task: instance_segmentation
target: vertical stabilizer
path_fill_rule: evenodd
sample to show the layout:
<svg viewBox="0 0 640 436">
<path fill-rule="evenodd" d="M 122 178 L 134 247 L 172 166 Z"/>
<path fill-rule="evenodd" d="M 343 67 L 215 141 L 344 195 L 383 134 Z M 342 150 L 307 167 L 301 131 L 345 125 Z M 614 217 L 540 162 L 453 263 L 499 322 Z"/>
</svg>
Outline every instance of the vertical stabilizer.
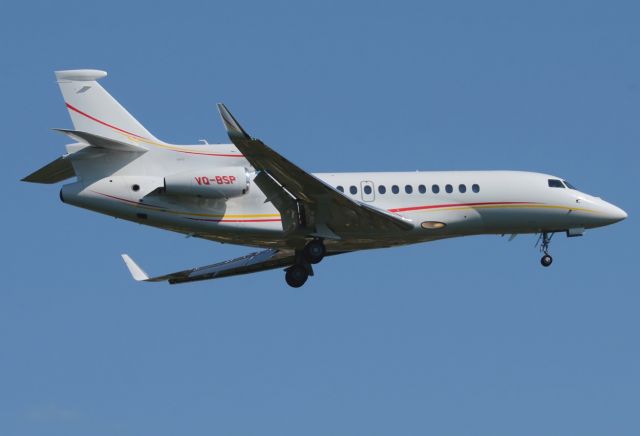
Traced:
<svg viewBox="0 0 640 436">
<path fill-rule="evenodd" d="M 97 82 L 108 74 L 104 71 L 96 70 L 67 70 L 55 72 L 57 80 L 67 107 L 69 111 L 75 130 L 86 132 L 119 141 L 130 142 L 137 142 L 143 140 L 159 141 L 146 129 Z"/>
</svg>

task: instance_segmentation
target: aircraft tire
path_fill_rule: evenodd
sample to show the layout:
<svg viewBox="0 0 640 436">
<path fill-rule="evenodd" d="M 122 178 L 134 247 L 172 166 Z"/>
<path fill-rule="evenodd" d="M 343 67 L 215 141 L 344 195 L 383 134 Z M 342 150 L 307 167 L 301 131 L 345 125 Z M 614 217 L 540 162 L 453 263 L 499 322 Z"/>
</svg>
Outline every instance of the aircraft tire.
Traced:
<svg viewBox="0 0 640 436">
<path fill-rule="evenodd" d="M 304 285 L 307 280 L 309 275 L 307 270 L 304 266 L 299 264 L 295 264 L 286 270 L 285 279 L 288 285 L 294 288 L 298 288 Z"/>
<path fill-rule="evenodd" d="M 326 248 L 324 244 L 321 240 L 313 240 L 308 243 L 304 248 L 303 253 L 306 260 L 311 264 L 317 264 L 322 261 L 326 253 Z"/>
<path fill-rule="evenodd" d="M 550 255 L 546 254 L 544 255 L 543 255 L 540 261 L 542 266 L 547 267 L 549 267 L 552 263 L 553 259 Z"/>
</svg>

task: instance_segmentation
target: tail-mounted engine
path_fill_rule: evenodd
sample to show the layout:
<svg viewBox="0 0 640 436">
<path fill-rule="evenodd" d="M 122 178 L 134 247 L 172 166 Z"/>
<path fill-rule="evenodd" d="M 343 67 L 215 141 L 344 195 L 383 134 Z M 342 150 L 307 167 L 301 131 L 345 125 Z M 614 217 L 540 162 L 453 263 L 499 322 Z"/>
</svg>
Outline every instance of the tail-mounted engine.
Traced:
<svg viewBox="0 0 640 436">
<path fill-rule="evenodd" d="M 208 170 L 203 170 L 184 172 L 164 177 L 165 189 L 166 194 L 171 195 L 179 195 L 196 196 L 208 198 L 229 198 L 238 197 L 247 193 L 249 188 L 250 180 L 247 170 L 243 167 L 224 167 Z"/>
</svg>

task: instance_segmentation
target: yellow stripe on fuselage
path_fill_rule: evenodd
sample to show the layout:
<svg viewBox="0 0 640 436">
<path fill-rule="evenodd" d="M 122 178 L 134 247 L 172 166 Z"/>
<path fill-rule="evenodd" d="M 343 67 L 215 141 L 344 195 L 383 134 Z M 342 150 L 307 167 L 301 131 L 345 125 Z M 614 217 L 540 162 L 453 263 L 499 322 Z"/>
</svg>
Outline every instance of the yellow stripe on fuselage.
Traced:
<svg viewBox="0 0 640 436">
<path fill-rule="evenodd" d="M 581 211 L 591 213 L 596 213 L 596 211 L 583 208 L 579 208 L 557 205 L 522 204 L 510 204 L 506 205 L 487 205 L 465 206 L 460 206 L 437 208 L 433 207 L 422 209 L 403 211 L 400 213 L 413 212 L 427 212 L 449 211 L 477 209 L 493 209 L 516 208 L 553 209 L 561 209 L 571 211 Z"/>
</svg>

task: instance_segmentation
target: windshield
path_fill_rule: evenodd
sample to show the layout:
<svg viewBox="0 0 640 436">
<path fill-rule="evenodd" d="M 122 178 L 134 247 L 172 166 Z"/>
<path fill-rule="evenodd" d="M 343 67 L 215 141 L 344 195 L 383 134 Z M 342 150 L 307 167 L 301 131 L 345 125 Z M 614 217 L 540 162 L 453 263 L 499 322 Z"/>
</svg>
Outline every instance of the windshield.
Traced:
<svg viewBox="0 0 640 436">
<path fill-rule="evenodd" d="M 571 185 L 568 181 L 564 180 L 564 184 L 570 189 L 577 190 L 577 188 L 575 188 L 572 184 Z"/>
</svg>

